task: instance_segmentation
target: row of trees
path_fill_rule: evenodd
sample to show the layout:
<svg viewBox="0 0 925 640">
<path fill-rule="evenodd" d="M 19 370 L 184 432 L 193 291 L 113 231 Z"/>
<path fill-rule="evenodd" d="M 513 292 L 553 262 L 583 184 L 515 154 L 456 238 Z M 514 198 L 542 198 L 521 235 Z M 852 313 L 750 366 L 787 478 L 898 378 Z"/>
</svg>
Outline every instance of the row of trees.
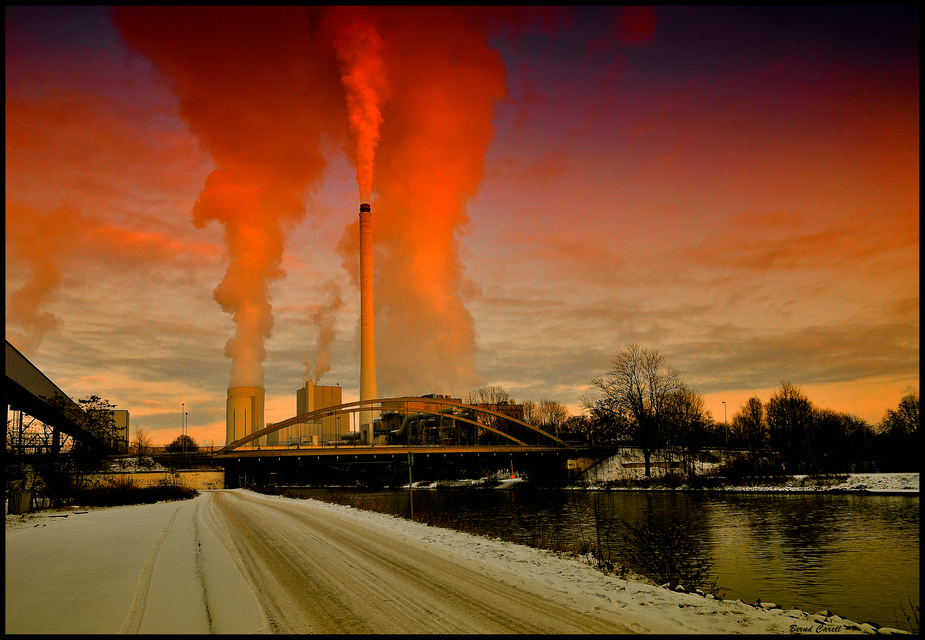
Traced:
<svg viewBox="0 0 925 640">
<path fill-rule="evenodd" d="M 144 458 L 153 454 L 157 449 L 148 433 L 145 429 L 140 427 L 134 430 L 129 445 L 129 452 L 141 462 Z M 167 453 L 195 453 L 199 451 L 199 446 L 194 438 L 186 434 L 181 434 L 168 444 L 164 448 Z"/>
<path fill-rule="evenodd" d="M 515 402 L 502 387 L 489 386 L 471 390 L 464 401 L 468 404 L 490 410 L 525 422 L 557 437 L 571 436 L 567 426 L 569 415 L 568 409 L 559 402 L 543 397 L 538 403 L 530 400 L 519 403 Z M 513 426 L 502 418 L 488 415 L 481 415 L 477 418 L 487 426 L 527 441 L 538 440 L 536 433 L 526 433 L 524 429 Z M 500 441 L 494 432 L 480 427 L 477 431 L 480 442 L 484 443 L 491 440 Z"/>
<path fill-rule="evenodd" d="M 877 429 L 855 416 L 817 407 L 794 385 L 785 381 L 766 403 L 755 397 L 749 399 L 732 418 L 731 429 L 715 422 L 701 395 L 688 387 L 677 370 L 667 366 L 665 358 L 656 350 L 631 344 L 613 354 L 608 372 L 590 381 L 592 391 L 580 400 L 589 415 L 585 428 L 588 445 L 606 447 L 629 443 L 641 449 L 645 460 L 645 475 L 650 475 L 650 460 L 655 452 L 666 449 L 681 451 L 688 461 L 703 447 L 725 446 L 744 449 L 752 455 L 773 458 L 791 473 L 845 470 L 847 465 L 867 465 L 870 471 L 914 470 L 918 468 L 918 448 L 919 398 L 917 393 L 905 396 L 896 411 L 889 410 Z"/>
<path fill-rule="evenodd" d="M 729 444 L 746 450 L 753 456 L 769 451 L 780 452 L 777 457 L 803 467 L 805 471 L 841 469 L 892 471 L 913 470 L 918 468 L 918 452 L 919 396 L 916 392 L 903 397 L 896 411 L 889 409 L 879 425 L 871 425 L 859 417 L 816 406 L 793 384 L 784 381 L 765 404 L 757 397 L 749 398 L 732 419 Z"/>
<path fill-rule="evenodd" d="M 896 410 L 888 410 L 880 425 L 871 425 L 857 416 L 817 407 L 791 382 L 783 382 L 766 403 L 755 397 L 749 398 L 733 416 L 730 423 L 717 422 L 706 407 L 703 396 L 688 386 L 677 369 L 671 368 L 657 350 L 631 344 L 613 354 L 609 370 L 590 381 L 591 390 L 579 400 L 586 413 L 571 417 L 563 404 L 547 399 L 516 404 L 502 387 L 485 387 L 471 391 L 465 401 L 524 421 L 558 437 L 587 446 L 607 449 L 629 444 L 640 449 L 645 460 L 645 475 L 649 476 L 654 455 L 669 451 L 691 469 L 694 458 L 705 448 L 741 449 L 748 458 L 765 460 L 765 469 L 795 473 L 838 471 L 905 471 L 918 469 L 919 394 L 905 395 Z M 536 435 L 515 431 L 500 418 L 487 418 L 486 425 L 526 440 Z M 480 435 L 483 442 L 497 436 L 485 429 Z"/>
</svg>

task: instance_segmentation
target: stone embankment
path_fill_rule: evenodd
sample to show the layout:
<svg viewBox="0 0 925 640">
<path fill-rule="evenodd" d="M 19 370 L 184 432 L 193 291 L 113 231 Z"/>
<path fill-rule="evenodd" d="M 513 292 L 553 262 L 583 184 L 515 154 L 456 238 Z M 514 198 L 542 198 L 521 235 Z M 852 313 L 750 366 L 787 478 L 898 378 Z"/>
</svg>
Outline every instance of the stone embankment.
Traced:
<svg viewBox="0 0 925 640">
<path fill-rule="evenodd" d="M 706 594 L 698 589 L 690 591 L 681 585 L 677 585 L 674 591 L 698 596 L 715 601 L 719 604 L 744 611 L 752 609 L 778 614 L 783 618 L 790 618 L 792 622 L 782 625 L 791 633 L 834 633 L 857 632 L 869 634 L 894 635 L 912 635 L 909 631 L 888 627 L 884 627 L 872 622 L 857 623 L 843 618 L 826 609 L 810 614 L 796 608 L 784 610 L 780 605 L 759 600 L 755 603 L 750 605 L 739 599 L 735 600 L 722 600 L 717 598 L 712 594 Z M 669 584 L 663 584 L 661 588 L 670 589 Z"/>
</svg>

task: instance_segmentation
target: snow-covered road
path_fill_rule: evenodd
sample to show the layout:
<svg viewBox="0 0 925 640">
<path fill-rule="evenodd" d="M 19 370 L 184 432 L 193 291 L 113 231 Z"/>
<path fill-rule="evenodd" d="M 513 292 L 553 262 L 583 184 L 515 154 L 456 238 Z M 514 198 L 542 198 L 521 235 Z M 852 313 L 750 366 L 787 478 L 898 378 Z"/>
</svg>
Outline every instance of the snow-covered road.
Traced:
<svg viewBox="0 0 925 640">
<path fill-rule="evenodd" d="M 309 500 L 297 500 L 235 490 L 206 492 L 189 501 L 73 512 L 66 518 L 47 514 L 6 521 L 6 633 L 283 633 L 294 632 L 349 633 L 788 633 L 795 627 L 810 632 L 821 624 L 836 632 L 850 629 L 794 612 L 766 611 L 732 601 L 715 601 L 601 574 L 582 562 L 523 546 L 429 526 L 385 515 Z"/>
</svg>

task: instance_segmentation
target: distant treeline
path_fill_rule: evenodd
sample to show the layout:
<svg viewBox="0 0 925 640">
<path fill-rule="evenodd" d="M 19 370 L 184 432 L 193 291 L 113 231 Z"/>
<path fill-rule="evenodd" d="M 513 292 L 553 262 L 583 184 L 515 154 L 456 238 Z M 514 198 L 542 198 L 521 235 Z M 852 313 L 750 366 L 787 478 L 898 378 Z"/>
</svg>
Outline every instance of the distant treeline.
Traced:
<svg viewBox="0 0 925 640">
<path fill-rule="evenodd" d="M 784 381 L 766 403 L 753 396 L 733 415 L 729 423 L 716 421 L 705 407 L 702 396 L 685 385 L 678 371 L 668 368 L 657 350 L 628 345 L 625 349 L 614 353 L 608 373 L 591 381 L 592 392 L 581 399 L 588 415 L 570 417 L 562 425 L 559 434 L 587 446 L 609 448 L 630 444 L 642 449 L 647 465 L 652 454 L 670 449 L 689 459 L 706 448 L 726 448 L 743 450 L 757 472 L 789 474 L 855 472 L 914 472 L 919 470 L 919 394 L 914 392 L 903 397 L 896 409 L 888 409 L 879 424 L 873 426 L 857 416 L 817 407 L 793 384 Z"/>
</svg>

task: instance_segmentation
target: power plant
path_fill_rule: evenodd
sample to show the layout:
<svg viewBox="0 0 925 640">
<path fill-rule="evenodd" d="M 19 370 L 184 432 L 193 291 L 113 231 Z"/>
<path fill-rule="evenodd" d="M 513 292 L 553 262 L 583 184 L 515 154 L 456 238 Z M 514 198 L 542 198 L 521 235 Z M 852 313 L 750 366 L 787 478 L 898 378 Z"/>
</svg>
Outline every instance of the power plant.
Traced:
<svg viewBox="0 0 925 640">
<path fill-rule="evenodd" d="M 360 400 L 377 399 L 375 360 L 372 253 L 372 215 L 369 203 L 362 203 L 359 210 L 360 242 L 360 282 L 361 306 L 360 329 L 361 348 L 360 371 Z M 264 416 L 265 389 L 256 387 L 232 387 L 227 390 L 226 413 L 226 445 L 265 427 Z M 345 416 L 342 424 L 328 424 L 334 418 L 326 418 L 317 423 L 301 423 L 289 429 L 287 433 L 276 432 L 251 443 L 250 447 L 263 447 L 269 445 L 314 445 L 328 437 L 339 439 L 350 431 L 349 416 Z M 341 388 L 320 386 L 308 381 L 297 393 L 297 415 L 342 403 Z M 359 414 L 358 434 L 349 437 L 358 438 L 367 443 L 375 443 L 375 411 L 364 411 Z"/>
</svg>

